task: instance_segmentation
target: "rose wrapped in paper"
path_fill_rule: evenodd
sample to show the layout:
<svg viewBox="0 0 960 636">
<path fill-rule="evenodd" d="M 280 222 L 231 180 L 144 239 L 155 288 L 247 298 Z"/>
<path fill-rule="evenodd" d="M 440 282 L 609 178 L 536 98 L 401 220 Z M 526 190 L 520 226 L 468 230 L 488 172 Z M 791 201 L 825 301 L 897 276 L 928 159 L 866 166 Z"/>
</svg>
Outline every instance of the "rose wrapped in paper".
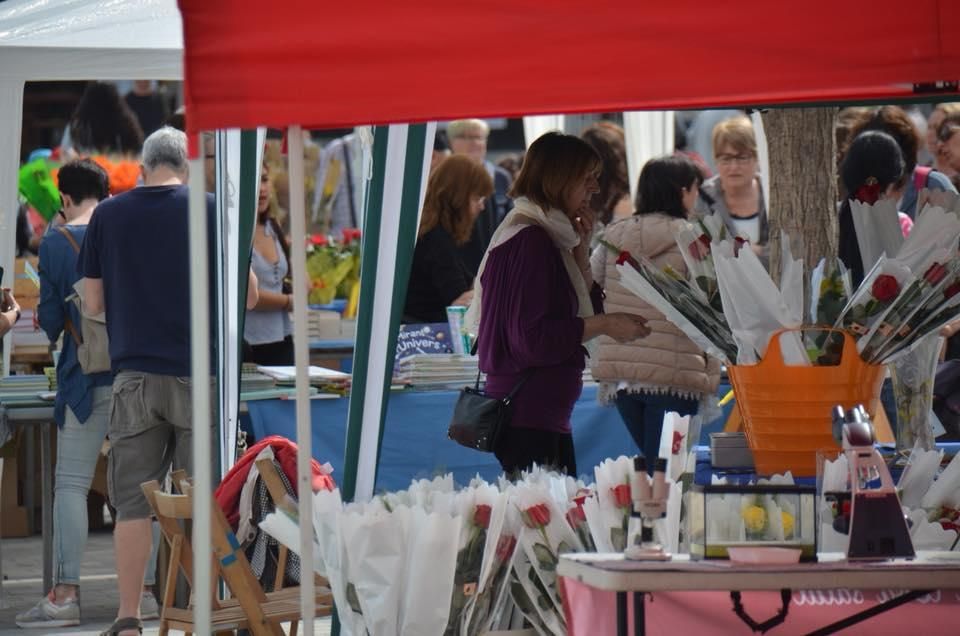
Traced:
<svg viewBox="0 0 960 636">
<path fill-rule="evenodd" d="M 902 289 L 912 278 L 910 270 L 898 261 L 881 258 L 865 277 L 863 282 L 855 292 L 834 326 L 848 330 L 858 341 L 868 334 L 873 327 L 877 325 L 884 313 L 892 304 Z"/>
<path fill-rule="evenodd" d="M 878 323 L 864 339 L 862 356 L 869 362 L 879 362 L 900 345 L 908 341 L 922 337 L 922 333 L 915 331 L 926 319 L 937 312 L 947 300 L 944 293 L 944 289 L 955 282 L 960 274 L 960 262 L 951 258 L 951 254 L 941 249 L 933 253 L 928 263 L 924 264 L 923 275 L 914 278 L 886 312 Z"/>
<path fill-rule="evenodd" d="M 516 486 L 514 500 L 519 509 L 523 527 L 519 537 L 519 544 L 523 549 L 530 564 L 532 573 L 527 575 L 529 583 L 533 584 L 531 598 L 544 624 L 555 634 L 565 634 L 565 622 L 560 595 L 557 586 L 557 576 L 556 571 L 560 555 L 569 552 L 581 551 L 582 547 L 576 535 L 566 522 L 562 506 L 567 502 L 556 501 L 544 484 L 521 483 Z"/>
<path fill-rule="evenodd" d="M 447 626 L 443 633 L 447 636 L 452 636 L 458 633 L 464 611 L 469 600 L 477 594 L 484 554 L 487 532 L 491 520 L 492 507 L 486 503 L 470 504 L 467 509 L 472 508 L 472 514 L 468 514 L 468 522 L 463 526 L 468 538 L 457 554 L 453 589 Z"/>
</svg>

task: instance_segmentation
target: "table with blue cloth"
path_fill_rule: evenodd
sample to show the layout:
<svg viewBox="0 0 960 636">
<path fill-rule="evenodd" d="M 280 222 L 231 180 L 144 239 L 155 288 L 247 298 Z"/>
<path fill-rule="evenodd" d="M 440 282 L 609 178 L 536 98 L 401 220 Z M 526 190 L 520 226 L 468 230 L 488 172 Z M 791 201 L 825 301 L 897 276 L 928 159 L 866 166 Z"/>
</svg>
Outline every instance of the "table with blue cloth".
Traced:
<svg viewBox="0 0 960 636">
<path fill-rule="evenodd" d="M 451 471 L 457 483 L 464 485 L 477 474 L 488 480 L 494 479 L 502 472 L 494 455 L 465 448 L 447 438 L 447 429 L 457 397 L 457 391 L 405 391 L 390 392 L 375 488 L 376 492 L 406 489 L 412 479 L 429 478 Z M 638 450 L 616 409 L 598 404 L 596 385 L 586 384 L 573 412 L 572 425 L 578 471 L 593 481 L 593 468 L 607 458 L 636 454 Z M 321 463 L 328 462 L 334 466 L 334 479 L 341 482 L 344 469 L 345 432 L 347 419 L 348 398 L 311 400 L 312 434 L 312 454 Z M 263 400 L 248 402 L 251 432 L 257 440 L 270 435 L 280 435 L 296 440 L 295 405 L 294 400 Z M 722 426 L 722 421 L 704 426 L 703 435 Z"/>
</svg>

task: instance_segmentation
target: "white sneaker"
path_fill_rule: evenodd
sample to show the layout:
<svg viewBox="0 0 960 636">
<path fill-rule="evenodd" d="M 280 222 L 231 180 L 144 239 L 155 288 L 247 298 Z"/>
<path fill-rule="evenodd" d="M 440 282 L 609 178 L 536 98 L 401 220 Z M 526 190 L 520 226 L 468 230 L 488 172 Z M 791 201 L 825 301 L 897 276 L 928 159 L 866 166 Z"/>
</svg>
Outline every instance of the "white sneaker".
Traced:
<svg viewBox="0 0 960 636">
<path fill-rule="evenodd" d="M 160 616 L 158 602 L 152 591 L 144 591 L 141 596 L 140 605 L 140 616 L 141 620 L 147 620 L 158 619 Z"/>
<path fill-rule="evenodd" d="M 70 599 L 61 604 L 54 603 L 49 597 L 45 597 L 31 609 L 16 616 L 16 623 L 19 627 L 27 629 L 76 626 L 80 624 L 80 610 L 79 603 L 77 598 Z"/>
</svg>

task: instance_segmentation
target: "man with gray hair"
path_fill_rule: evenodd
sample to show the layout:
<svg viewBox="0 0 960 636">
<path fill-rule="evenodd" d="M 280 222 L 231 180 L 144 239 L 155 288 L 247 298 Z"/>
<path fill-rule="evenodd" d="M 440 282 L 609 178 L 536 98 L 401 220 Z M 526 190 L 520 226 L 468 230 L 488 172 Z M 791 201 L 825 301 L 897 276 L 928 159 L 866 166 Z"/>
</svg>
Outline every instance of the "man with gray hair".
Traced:
<svg viewBox="0 0 960 636">
<path fill-rule="evenodd" d="M 461 260 L 474 277 L 494 232 L 513 205 L 508 193 L 513 179 L 507 171 L 486 160 L 489 126 L 483 119 L 463 119 L 451 121 L 446 128 L 452 153 L 465 155 L 484 165 L 494 182 L 494 193 L 486 199 L 485 206 L 476 219 L 469 241 L 459 248 Z"/>
<path fill-rule="evenodd" d="M 143 144 L 142 167 L 143 185 L 100 203 L 90 221 L 78 261 L 80 272 L 84 277 L 85 307 L 93 315 L 105 310 L 113 379 L 111 414 L 108 429 L 111 446 L 108 462 L 108 490 L 116 511 L 115 544 L 120 605 L 117 621 L 108 633 L 137 634 L 141 624 L 139 618 L 140 588 L 151 547 L 151 510 L 141 491 L 141 482 L 164 479 L 171 464 L 192 473 L 191 449 L 192 433 L 190 325 L 190 261 L 188 251 L 188 173 L 186 135 L 166 126 L 151 134 Z M 213 259 L 213 224 L 215 209 L 212 195 L 207 195 L 208 230 L 211 241 L 209 252 Z M 198 425 L 198 431 L 209 431 L 213 416 Z M 216 287 L 211 281 L 211 317 L 215 316 L 213 298 Z"/>
</svg>

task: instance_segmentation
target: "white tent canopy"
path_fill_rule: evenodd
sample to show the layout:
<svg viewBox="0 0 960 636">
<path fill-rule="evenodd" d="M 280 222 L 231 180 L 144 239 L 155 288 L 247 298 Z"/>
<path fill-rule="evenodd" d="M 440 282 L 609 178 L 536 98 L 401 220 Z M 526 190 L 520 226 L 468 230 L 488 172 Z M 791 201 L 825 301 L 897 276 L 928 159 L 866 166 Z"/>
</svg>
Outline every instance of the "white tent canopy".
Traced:
<svg viewBox="0 0 960 636">
<path fill-rule="evenodd" d="M 14 268 L 17 201 L 17 180 L 21 134 L 24 84 L 28 81 L 111 79 L 182 79 L 182 24 L 175 0 L 8 0 L 0 5 L 0 234 L 4 239 L 0 246 L 0 264 L 8 274 L 2 284 L 11 287 Z M 10 343 L 9 338 L 4 348 L 4 369 L 9 369 Z"/>
</svg>

